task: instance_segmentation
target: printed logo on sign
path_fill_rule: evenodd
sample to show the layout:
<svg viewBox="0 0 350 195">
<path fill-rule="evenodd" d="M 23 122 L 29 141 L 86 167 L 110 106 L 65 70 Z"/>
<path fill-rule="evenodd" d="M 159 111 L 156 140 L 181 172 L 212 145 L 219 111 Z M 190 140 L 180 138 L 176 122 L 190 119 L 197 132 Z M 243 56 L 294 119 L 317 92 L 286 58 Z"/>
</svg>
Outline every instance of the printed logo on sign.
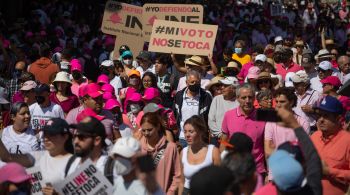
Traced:
<svg viewBox="0 0 350 195">
<path fill-rule="evenodd" d="M 154 22 L 157 18 L 156 16 L 152 16 L 148 21 L 148 24 L 146 25 L 151 25 L 152 26 Z"/>
<path fill-rule="evenodd" d="M 172 21 L 180 22 L 191 23 L 200 23 L 200 19 L 199 16 L 182 16 L 179 18 L 175 16 L 167 15 L 166 17 L 165 15 L 165 20 Z"/>
<path fill-rule="evenodd" d="M 111 15 L 108 21 L 110 21 L 115 24 L 118 23 L 122 24 L 122 18 L 116 13 L 115 13 Z"/>
</svg>

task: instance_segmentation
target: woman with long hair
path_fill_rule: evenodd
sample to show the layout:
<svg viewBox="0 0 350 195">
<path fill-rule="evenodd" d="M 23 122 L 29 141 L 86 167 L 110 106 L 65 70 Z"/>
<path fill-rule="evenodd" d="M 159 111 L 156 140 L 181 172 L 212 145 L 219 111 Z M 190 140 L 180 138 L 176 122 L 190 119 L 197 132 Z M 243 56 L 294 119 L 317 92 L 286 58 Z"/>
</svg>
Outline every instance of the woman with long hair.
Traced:
<svg viewBox="0 0 350 195">
<path fill-rule="evenodd" d="M 188 146 L 183 149 L 180 154 L 182 175 L 180 185 L 179 191 L 179 195 L 189 195 L 190 182 L 192 175 L 193 175 L 202 168 L 203 168 L 212 164 L 216 165 L 220 165 L 220 154 L 219 149 L 212 145 L 208 144 L 209 140 L 208 135 L 209 135 L 207 127 L 203 119 L 199 115 L 195 115 L 185 121 L 184 126 L 184 132 L 185 136 Z"/>
<path fill-rule="evenodd" d="M 153 162 L 156 168 L 156 178 L 161 187 L 166 194 L 174 194 L 178 187 L 178 183 L 181 175 L 179 155 L 176 144 L 171 142 L 167 141 L 165 134 L 165 128 L 160 117 L 158 113 L 149 112 L 144 115 L 141 120 L 141 130 L 142 136 L 140 140 L 142 152 L 151 155 L 153 158 Z"/>
</svg>

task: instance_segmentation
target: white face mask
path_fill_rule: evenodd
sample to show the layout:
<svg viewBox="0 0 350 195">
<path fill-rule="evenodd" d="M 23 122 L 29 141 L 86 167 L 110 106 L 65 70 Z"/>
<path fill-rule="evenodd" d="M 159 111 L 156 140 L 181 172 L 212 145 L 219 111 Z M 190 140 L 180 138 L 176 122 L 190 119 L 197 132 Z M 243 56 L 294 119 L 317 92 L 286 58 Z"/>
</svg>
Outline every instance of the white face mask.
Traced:
<svg viewBox="0 0 350 195">
<path fill-rule="evenodd" d="M 126 59 L 128 60 L 123 60 L 123 63 L 127 65 L 131 65 L 132 64 L 132 60 L 130 59 Z"/>
<path fill-rule="evenodd" d="M 131 161 L 128 159 L 120 157 L 117 157 L 115 161 L 115 170 L 118 175 L 126 175 L 130 173 L 133 169 Z"/>
<path fill-rule="evenodd" d="M 131 104 L 130 107 L 130 111 L 134 114 L 138 113 L 141 109 L 140 105 L 136 104 Z"/>
</svg>

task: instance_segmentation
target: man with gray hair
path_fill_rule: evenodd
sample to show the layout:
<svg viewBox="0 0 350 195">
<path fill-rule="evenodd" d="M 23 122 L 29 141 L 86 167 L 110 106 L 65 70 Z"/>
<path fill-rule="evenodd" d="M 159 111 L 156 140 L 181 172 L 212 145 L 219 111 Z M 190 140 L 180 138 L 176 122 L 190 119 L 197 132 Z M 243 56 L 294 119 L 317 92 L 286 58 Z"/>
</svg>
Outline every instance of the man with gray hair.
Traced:
<svg viewBox="0 0 350 195">
<path fill-rule="evenodd" d="M 340 75 L 339 78 L 342 84 L 343 84 L 350 79 L 350 60 L 348 56 L 344 55 L 342 56 L 340 56 L 337 61 L 339 66 L 340 71 Z"/>
<path fill-rule="evenodd" d="M 252 139 L 253 143 L 253 148 L 252 153 L 255 159 L 256 164 L 257 168 L 257 172 L 261 174 L 264 178 L 266 175 L 266 170 L 264 162 L 265 161 L 264 154 L 264 134 L 265 122 L 259 121 L 256 120 L 256 110 L 254 107 L 255 94 L 254 87 L 249 84 L 245 84 L 236 90 L 237 100 L 239 103 L 239 107 L 233 109 L 226 112 L 222 124 L 222 134 L 221 139 L 222 143 L 220 147 L 221 152 L 225 148 L 224 143 L 231 138 L 234 133 L 239 132 L 244 133 Z"/>
<path fill-rule="evenodd" d="M 225 79 L 219 80 L 219 83 L 223 84 L 223 88 L 222 90 L 223 94 L 215 97 L 214 98 L 212 102 L 210 107 L 208 119 L 208 123 L 210 131 L 210 143 L 216 146 L 219 146 L 219 142 L 218 142 L 222 134 L 221 129 L 221 127 L 224 115 L 226 111 L 233 109 L 237 107 L 238 107 L 238 102 L 236 100 L 236 95 L 235 91 L 236 89 L 239 85 L 237 78 L 233 77 L 226 77 Z"/>
<path fill-rule="evenodd" d="M 176 93 L 175 98 L 175 109 L 174 109 L 178 127 L 180 127 L 179 141 L 182 147 L 186 147 L 187 145 L 184 134 L 183 127 L 184 124 L 187 119 L 194 115 L 198 115 L 202 117 L 205 121 L 209 121 L 208 120 L 209 109 L 212 101 L 212 96 L 201 87 L 201 76 L 199 72 L 195 70 L 189 70 L 186 75 L 186 85 L 188 86 Z"/>
<path fill-rule="evenodd" d="M 313 106 L 322 98 L 322 94 L 319 92 L 315 90 L 310 87 L 310 81 L 308 76 L 306 72 L 302 70 L 302 71 L 295 72 L 297 73 L 292 77 L 293 84 L 295 88 L 295 92 L 297 96 L 297 103 L 296 107 L 293 108 L 293 111 L 299 116 L 306 119 L 310 124 L 310 131 L 313 132 L 317 129 L 316 126 L 316 117 L 314 114 Z"/>
</svg>

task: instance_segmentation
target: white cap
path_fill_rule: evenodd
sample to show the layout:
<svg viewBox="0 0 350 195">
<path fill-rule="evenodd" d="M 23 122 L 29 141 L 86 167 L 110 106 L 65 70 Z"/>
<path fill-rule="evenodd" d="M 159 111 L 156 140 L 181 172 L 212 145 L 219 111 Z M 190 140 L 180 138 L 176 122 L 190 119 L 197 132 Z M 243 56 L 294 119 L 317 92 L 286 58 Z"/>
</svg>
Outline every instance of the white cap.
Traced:
<svg viewBox="0 0 350 195">
<path fill-rule="evenodd" d="M 307 83 L 309 80 L 307 73 L 303 70 L 299 70 L 301 71 L 296 72 L 294 76 L 291 77 L 293 78 L 291 78 L 294 83 Z"/>
<path fill-rule="evenodd" d="M 278 42 L 279 41 L 283 41 L 283 38 L 280 36 L 278 36 L 274 38 L 274 43 Z"/>
<path fill-rule="evenodd" d="M 225 85 L 228 85 L 239 86 L 239 83 L 237 78 L 235 77 L 225 77 L 224 79 L 220 80 L 219 79 L 219 83 L 221 83 Z"/>
<path fill-rule="evenodd" d="M 285 81 L 285 87 L 294 87 L 294 86 L 293 82 L 292 77 L 296 75 L 295 74 L 294 72 L 289 72 L 286 74 Z"/>
<path fill-rule="evenodd" d="M 323 61 L 319 64 L 318 69 L 327 70 L 331 70 L 332 68 L 332 64 L 328 61 Z"/>
<path fill-rule="evenodd" d="M 258 61 L 266 62 L 267 59 L 266 55 L 262 54 L 260 54 L 255 57 L 255 62 Z"/>
<path fill-rule="evenodd" d="M 101 63 L 100 67 L 101 66 L 109 67 L 114 66 L 114 64 L 112 60 L 105 60 Z"/>
<path fill-rule="evenodd" d="M 59 71 L 56 75 L 55 79 L 54 79 L 53 83 L 56 82 L 66 82 L 71 84 L 71 81 L 69 77 L 70 76 L 69 73 L 62 71 L 60 73 Z"/>
<path fill-rule="evenodd" d="M 114 145 L 111 151 L 112 154 L 117 154 L 126 158 L 130 158 L 140 151 L 140 145 L 139 141 L 132 137 L 122 137 L 121 139 L 120 137 Z"/>
</svg>

